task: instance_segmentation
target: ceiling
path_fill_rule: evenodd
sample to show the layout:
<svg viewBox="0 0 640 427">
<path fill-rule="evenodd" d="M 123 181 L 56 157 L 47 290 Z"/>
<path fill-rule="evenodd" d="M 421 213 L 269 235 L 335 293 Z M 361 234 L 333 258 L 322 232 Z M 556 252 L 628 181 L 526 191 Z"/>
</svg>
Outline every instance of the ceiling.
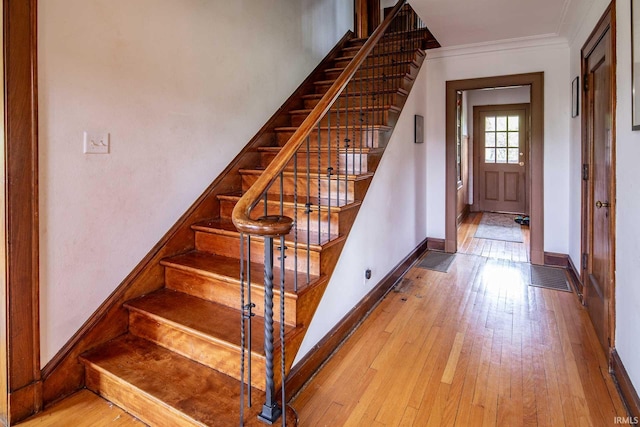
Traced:
<svg viewBox="0 0 640 427">
<path fill-rule="evenodd" d="M 443 47 L 448 47 L 515 39 L 559 35 L 563 25 L 567 11 L 572 0 L 411 0 L 410 4 L 423 19 L 429 29 Z"/>
</svg>

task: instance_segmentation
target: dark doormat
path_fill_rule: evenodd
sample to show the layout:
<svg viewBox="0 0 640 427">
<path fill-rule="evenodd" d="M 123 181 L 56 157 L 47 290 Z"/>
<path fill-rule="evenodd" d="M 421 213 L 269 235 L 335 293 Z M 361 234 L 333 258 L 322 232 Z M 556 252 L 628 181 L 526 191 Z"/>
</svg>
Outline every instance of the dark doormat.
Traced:
<svg viewBox="0 0 640 427">
<path fill-rule="evenodd" d="M 422 260 L 418 263 L 418 267 L 437 271 L 446 273 L 451 265 L 456 255 L 442 252 L 435 252 L 429 251 Z"/>
<path fill-rule="evenodd" d="M 558 268 L 534 265 L 531 265 L 531 286 L 534 286 L 563 291 L 572 292 L 571 288 L 566 275 L 566 270 L 562 268 Z"/>
</svg>

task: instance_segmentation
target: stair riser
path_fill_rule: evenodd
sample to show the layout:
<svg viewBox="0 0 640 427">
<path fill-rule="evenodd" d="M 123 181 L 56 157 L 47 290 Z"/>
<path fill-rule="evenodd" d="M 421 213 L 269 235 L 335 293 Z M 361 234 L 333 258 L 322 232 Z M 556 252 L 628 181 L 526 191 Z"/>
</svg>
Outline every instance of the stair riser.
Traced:
<svg viewBox="0 0 640 427">
<path fill-rule="evenodd" d="M 195 241 L 196 249 L 201 251 L 220 255 L 233 258 L 240 258 L 239 238 L 236 236 L 222 235 L 203 232 L 195 232 Z M 260 263 L 264 262 L 264 245 L 262 240 L 254 238 L 251 243 L 251 251 L 252 261 Z M 320 269 L 321 253 L 313 250 L 308 252 L 310 268 L 310 275 L 320 275 Z M 297 250 L 297 259 L 298 271 L 307 271 L 307 254 L 306 245 L 299 244 Z M 295 257 L 293 245 L 286 250 L 285 268 L 293 270 L 295 263 Z M 279 239 L 274 239 L 274 263 L 279 264 Z M 253 278 L 253 280 L 262 283 L 262 279 Z M 238 294 L 236 289 L 236 300 Z M 235 308 L 238 304 L 231 306 Z"/>
<path fill-rule="evenodd" d="M 410 41 L 404 40 L 389 40 L 384 43 L 379 43 L 369 54 L 369 56 L 374 56 L 382 54 L 395 54 L 399 56 L 408 54 L 406 52 L 412 52 L 419 48 L 421 44 L 419 40 L 415 39 Z M 353 46 L 344 48 L 341 52 L 341 56 L 348 57 L 352 57 L 359 53 L 362 47 L 363 46 Z"/>
<path fill-rule="evenodd" d="M 290 176 L 284 178 L 284 188 L 285 194 L 292 195 L 296 188 L 298 196 L 307 196 L 316 197 L 319 193 L 321 198 L 338 198 L 344 202 L 352 202 L 357 199 L 355 193 L 355 186 L 354 181 L 341 179 L 337 180 L 338 174 L 335 179 L 329 180 L 325 178 L 318 179 L 312 175 L 307 182 L 306 176 L 300 174 L 297 180 L 297 188 L 294 184 L 294 178 Z M 243 175 L 243 191 L 247 191 L 257 179 L 257 175 Z M 274 184 L 268 189 L 268 194 L 273 195 L 280 195 L 280 185 Z"/>
<path fill-rule="evenodd" d="M 337 161 L 338 165 L 336 167 L 336 158 L 335 149 L 331 154 L 331 162 L 329 162 L 329 154 L 326 150 L 320 153 L 320 166 L 318 166 L 318 157 L 317 153 L 310 152 L 309 164 L 316 175 L 319 168 L 324 175 L 329 166 L 333 167 L 333 174 L 341 173 L 342 174 L 346 173 L 355 175 L 372 171 L 378 163 L 380 158 L 381 154 L 377 153 L 371 154 L 356 153 L 340 154 Z M 306 152 L 299 152 L 296 160 L 298 173 L 306 171 L 307 165 Z M 261 164 L 264 168 L 275 158 L 276 153 L 270 152 L 261 152 Z M 290 171 L 294 171 L 294 160 L 292 159 L 284 170 Z"/>
<path fill-rule="evenodd" d="M 130 312 L 130 333 L 159 345 L 197 362 L 217 370 L 240 381 L 240 349 L 228 346 L 222 343 L 210 341 L 176 328 L 171 325 L 156 321 L 140 313 Z M 252 354 L 252 387 L 265 391 L 265 360 L 263 355 Z M 273 355 L 278 358 L 276 363 L 280 364 L 280 354 Z"/>
<path fill-rule="evenodd" d="M 138 388 L 129 384 L 110 374 L 99 371 L 91 366 L 86 366 L 85 371 L 85 384 L 88 389 L 107 399 L 136 417 L 146 424 L 161 427 L 190 426 L 197 426 L 201 427 L 203 424 L 195 420 L 182 413 L 171 409 L 164 404 L 146 394 L 141 392 Z"/>
<path fill-rule="evenodd" d="M 415 32 L 412 34 L 403 33 L 400 35 L 387 35 L 379 41 L 378 45 L 384 45 L 397 43 L 399 41 L 406 41 L 407 39 L 411 39 L 421 41 L 425 39 L 428 35 L 426 31 L 419 32 L 421 33 Z M 367 39 L 355 39 L 349 41 L 347 45 L 343 50 L 348 50 L 352 48 L 357 48 L 362 47 L 365 43 Z"/>
<path fill-rule="evenodd" d="M 354 96 L 340 96 L 334 105 L 340 108 L 359 108 L 363 106 L 369 108 L 375 105 L 399 105 L 404 96 L 394 93 L 382 93 L 375 95 L 370 95 L 364 94 L 361 96 L 358 94 Z M 304 109 L 313 109 L 319 102 L 320 98 L 304 99 Z"/>
<path fill-rule="evenodd" d="M 240 287 L 238 282 L 229 282 L 219 278 L 214 278 L 167 267 L 165 271 L 166 287 L 190 295 L 237 309 L 240 305 Z M 253 311 L 259 314 L 264 313 L 264 292 L 263 277 L 252 279 L 252 301 L 256 306 Z M 285 295 L 285 323 L 292 326 L 296 326 L 296 300 L 293 296 Z M 280 319 L 280 301 L 279 292 L 274 292 L 274 319 Z M 273 285 L 279 289 L 279 281 Z M 256 260 L 259 258 L 254 258 L 252 252 L 252 259 Z"/>
<path fill-rule="evenodd" d="M 301 203 L 298 204 L 297 215 L 299 230 L 306 230 L 317 233 L 319 228 L 321 233 L 331 233 L 335 235 L 340 234 L 339 225 L 339 213 L 334 210 L 331 213 L 331 225 L 329 228 L 329 217 L 328 212 L 325 207 L 321 212 L 319 222 L 318 219 L 317 208 L 313 205 L 309 223 L 307 220 L 307 215 L 305 212 L 304 199 L 301 199 Z M 222 218 L 231 218 L 232 210 L 235 205 L 235 201 L 226 200 L 222 200 L 220 204 L 220 214 Z M 281 210 L 278 203 L 268 203 L 268 215 L 279 215 Z M 264 214 L 264 204 L 261 202 L 254 208 L 252 218 L 256 219 Z M 294 207 L 285 205 L 283 209 L 283 214 L 291 218 L 296 218 Z"/>
<path fill-rule="evenodd" d="M 412 53 L 406 52 L 403 54 L 388 54 L 372 56 L 368 56 L 363 62 L 364 66 L 385 65 L 392 63 L 394 61 L 404 61 L 415 60 L 419 55 L 415 52 Z M 343 56 L 336 59 L 333 64 L 332 68 L 344 68 L 353 60 L 354 54 L 347 51 Z"/>
<path fill-rule="evenodd" d="M 351 93 L 358 93 L 365 91 L 390 90 L 400 88 L 404 88 L 411 83 L 411 79 L 405 77 L 391 77 L 384 80 L 380 78 L 362 81 L 356 80 L 348 84 L 345 90 Z M 333 82 L 318 82 L 314 84 L 316 89 L 316 93 L 325 93 L 332 86 Z"/>
<path fill-rule="evenodd" d="M 365 126 L 378 125 L 387 125 L 389 116 L 388 111 L 382 110 L 363 113 L 356 111 L 340 111 L 339 114 L 341 123 L 347 123 L 351 124 L 358 123 Z M 321 126 L 335 125 L 338 120 L 338 113 L 332 111 L 330 115 L 325 115 L 320 121 Z M 300 126 L 307 117 L 309 113 L 292 113 L 290 117 L 291 126 Z"/>
<path fill-rule="evenodd" d="M 332 147 L 336 147 L 339 143 L 340 148 L 344 148 L 345 144 L 344 140 L 348 138 L 351 147 L 376 148 L 384 147 L 387 141 L 385 137 L 388 132 L 374 129 L 363 129 L 358 127 L 347 130 L 342 128 L 339 132 L 335 129 L 328 130 L 322 128 L 319 133 L 315 128 L 309 135 L 309 147 L 314 149 L 319 147 L 323 148 L 328 147 L 329 143 Z M 278 145 L 283 146 L 287 143 L 293 134 L 293 131 L 285 130 L 287 131 L 277 131 L 276 136 Z M 306 141 L 302 144 L 306 147 Z"/>
<path fill-rule="evenodd" d="M 381 64 L 381 66 L 376 68 L 365 66 L 360 68 L 354 75 L 359 78 L 364 76 L 371 77 L 377 77 L 385 74 L 390 74 L 411 73 L 412 68 L 418 68 L 405 63 L 405 60 L 398 64 L 399 61 L 391 61 Z M 325 71 L 325 75 L 327 80 L 337 79 L 341 74 L 343 70 L 332 70 L 330 71 Z"/>
</svg>

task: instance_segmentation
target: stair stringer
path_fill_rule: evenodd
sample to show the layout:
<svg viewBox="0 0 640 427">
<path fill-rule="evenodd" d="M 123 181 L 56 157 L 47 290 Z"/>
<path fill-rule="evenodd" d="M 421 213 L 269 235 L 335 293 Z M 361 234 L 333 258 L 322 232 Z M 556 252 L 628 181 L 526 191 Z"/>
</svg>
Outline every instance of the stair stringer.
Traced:
<svg viewBox="0 0 640 427">
<path fill-rule="evenodd" d="M 303 95 L 314 93 L 314 82 L 321 79 L 323 75 L 354 35 L 353 31 L 348 31 L 336 45 L 222 172 L 151 250 L 55 356 L 42 370 L 43 394 L 43 403 L 47 405 L 73 393 L 85 385 L 85 368 L 79 359 L 80 355 L 91 349 L 122 335 L 127 333 L 129 314 L 123 305 L 128 301 L 164 287 L 164 268 L 159 262 L 164 259 L 194 249 L 192 224 L 210 217 L 212 212 L 217 212 L 219 207 L 218 195 L 236 191 L 241 188 L 241 179 L 238 170 L 255 165 L 259 158 L 258 147 L 269 145 L 273 139 L 274 128 L 289 125 L 289 110 L 301 108 Z"/>
</svg>

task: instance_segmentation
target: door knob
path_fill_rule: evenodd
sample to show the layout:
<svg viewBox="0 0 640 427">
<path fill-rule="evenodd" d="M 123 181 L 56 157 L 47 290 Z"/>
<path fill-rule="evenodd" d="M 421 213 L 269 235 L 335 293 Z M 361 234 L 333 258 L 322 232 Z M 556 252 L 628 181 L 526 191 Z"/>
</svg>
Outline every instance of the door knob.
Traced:
<svg viewBox="0 0 640 427">
<path fill-rule="evenodd" d="M 610 207 L 610 203 L 609 202 L 605 202 L 597 201 L 595 205 L 597 207 L 595 208 L 601 209 L 599 208 L 606 207 L 606 208 Z"/>
</svg>

